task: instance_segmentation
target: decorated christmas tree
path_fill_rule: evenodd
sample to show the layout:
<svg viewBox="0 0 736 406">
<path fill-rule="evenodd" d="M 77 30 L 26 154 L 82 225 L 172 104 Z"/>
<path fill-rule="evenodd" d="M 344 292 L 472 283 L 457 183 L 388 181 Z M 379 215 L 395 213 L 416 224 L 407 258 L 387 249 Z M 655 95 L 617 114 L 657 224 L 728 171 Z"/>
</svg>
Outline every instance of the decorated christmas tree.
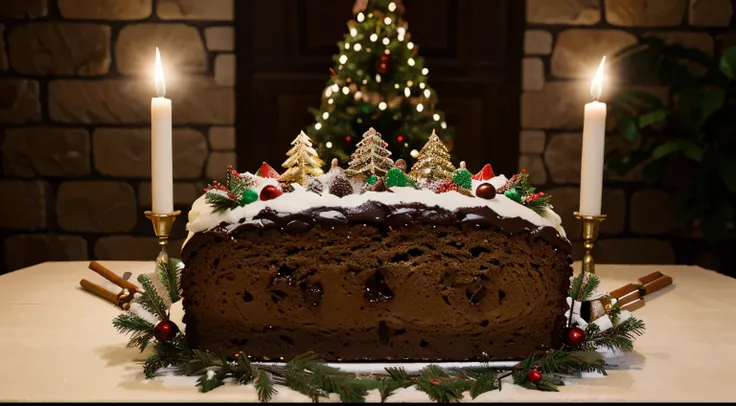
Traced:
<svg viewBox="0 0 736 406">
<path fill-rule="evenodd" d="M 418 55 L 418 45 L 411 42 L 407 24 L 402 18 L 404 8 L 401 0 L 357 0 L 353 9 L 354 18 L 348 22 L 348 32 L 342 41 L 338 42 L 339 53 L 334 56 L 335 65 L 331 70 L 332 74 L 324 89 L 320 109 L 310 109 L 316 121 L 306 131 L 316 143 L 317 151 L 327 162 L 336 157 L 343 163 L 347 161 L 357 137 L 371 127 L 379 130 L 395 156 L 407 159 L 416 157 L 416 152 L 426 141 L 427 135 L 433 127 L 448 128 L 443 113 L 435 108 L 437 95 L 428 82 L 428 70 L 422 57 Z M 442 136 L 450 145 L 451 134 L 445 129 Z"/>
<path fill-rule="evenodd" d="M 451 162 L 449 151 L 437 135 L 434 130 L 426 143 L 420 151 L 416 161 L 408 175 L 412 178 L 420 182 L 425 181 L 431 182 L 452 179 L 455 172 L 455 168 Z"/>
<path fill-rule="evenodd" d="M 369 176 L 375 174 L 379 176 L 385 175 L 393 166 L 393 162 L 389 157 L 392 153 L 386 149 L 388 144 L 382 139 L 381 134 L 371 127 L 369 130 L 364 133 L 362 139 L 357 145 L 356 150 L 352 155 L 352 159 L 346 172 L 348 176 L 362 175 Z"/>
<path fill-rule="evenodd" d="M 324 173 L 321 167 L 324 163 L 319 157 L 312 146 L 312 140 L 302 131 L 292 142 L 293 147 L 287 152 L 288 159 L 281 166 L 288 169 L 280 176 L 279 180 L 286 183 L 297 183 L 306 187 L 308 175 L 318 176 Z"/>
</svg>

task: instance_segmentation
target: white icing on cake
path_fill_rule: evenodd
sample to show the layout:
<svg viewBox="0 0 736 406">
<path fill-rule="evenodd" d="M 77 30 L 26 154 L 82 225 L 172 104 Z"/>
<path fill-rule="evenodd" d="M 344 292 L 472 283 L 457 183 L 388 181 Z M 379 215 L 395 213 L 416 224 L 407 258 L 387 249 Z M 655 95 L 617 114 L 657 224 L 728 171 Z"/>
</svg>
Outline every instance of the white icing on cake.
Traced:
<svg viewBox="0 0 736 406">
<path fill-rule="evenodd" d="M 438 206 L 447 210 L 455 210 L 463 208 L 488 206 L 501 217 L 512 218 L 522 218 L 541 228 L 546 226 L 555 228 L 561 236 L 567 238 L 561 223 L 561 218 L 549 208 L 541 215 L 499 193 L 491 200 L 463 195 L 454 191 L 438 194 L 430 190 L 419 190 L 409 187 L 391 187 L 393 193 L 369 191 L 361 194 L 352 194 L 341 198 L 327 192 L 327 186 L 321 195 L 307 190 L 298 184 L 293 184 L 294 190 L 275 199 L 266 201 L 259 200 L 244 206 L 222 212 L 215 212 L 213 207 L 205 202 L 205 195 L 200 196 L 193 204 L 188 216 L 187 229 L 189 233 L 184 245 L 188 242 L 194 233 L 208 231 L 221 223 L 236 224 L 242 219 L 246 222 L 251 222 L 258 213 L 267 208 L 282 213 L 296 213 L 318 207 L 338 207 L 347 209 L 356 208 L 369 201 L 392 205 L 414 203 L 420 203 L 430 207 Z M 475 190 L 481 183 L 490 183 L 498 189 L 508 180 L 503 174 L 486 181 L 473 180 L 471 190 Z M 258 193 L 265 185 L 279 185 L 275 179 L 261 178 L 255 189 Z M 325 179 L 331 177 L 330 172 L 318 178 Z M 331 216 L 329 210 L 321 216 Z"/>
</svg>

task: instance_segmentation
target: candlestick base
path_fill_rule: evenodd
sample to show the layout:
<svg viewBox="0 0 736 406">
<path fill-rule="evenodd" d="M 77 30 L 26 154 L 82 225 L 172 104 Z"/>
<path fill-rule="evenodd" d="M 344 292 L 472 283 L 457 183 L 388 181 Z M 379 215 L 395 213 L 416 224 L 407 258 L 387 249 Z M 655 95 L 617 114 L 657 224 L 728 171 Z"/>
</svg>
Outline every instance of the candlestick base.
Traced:
<svg viewBox="0 0 736 406">
<path fill-rule="evenodd" d="M 582 234 L 584 251 L 584 255 L 582 263 L 582 271 L 583 275 L 586 273 L 595 274 L 595 263 L 592 255 L 592 251 L 598 236 L 601 223 L 606 218 L 605 214 L 589 216 L 591 215 L 583 215 L 576 211 L 573 216 L 582 221 Z"/>
<path fill-rule="evenodd" d="M 167 214 L 155 213 L 151 211 L 145 211 L 144 214 L 152 223 L 154 232 L 158 238 L 160 247 L 161 245 L 161 250 L 156 260 L 167 262 L 169 257 L 167 251 L 168 239 L 177 216 L 182 213 L 179 209 L 175 211 Z"/>
</svg>

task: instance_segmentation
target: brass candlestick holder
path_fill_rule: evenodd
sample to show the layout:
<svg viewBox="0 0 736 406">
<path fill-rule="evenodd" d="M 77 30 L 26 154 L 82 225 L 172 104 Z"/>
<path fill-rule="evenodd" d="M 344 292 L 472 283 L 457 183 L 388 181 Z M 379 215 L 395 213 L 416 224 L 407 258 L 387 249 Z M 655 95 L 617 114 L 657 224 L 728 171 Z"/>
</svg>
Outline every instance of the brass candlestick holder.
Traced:
<svg viewBox="0 0 736 406">
<path fill-rule="evenodd" d="M 582 274 L 586 273 L 595 274 L 595 263 L 592 254 L 593 248 L 598 236 L 601 222 L 607 217 L 604 214 L 591 216 L 587 215 L 583 215 L 576 211 L 573 216 L 582 221 L 582 232 L 584 251 L 584 255 L 582 263 Z"/>
<path fill-rule="evenodd" d="M 147 218 L 151 220 L 155 234 L 158 238 L 161 251 L 157 257 L 157 261 L 168 262 L 169 257 L 167 251 L 168 239 L 177 216 L 182 213 L 179 209 L 173 212 L 166 214 L 155 213 L 151 211 L 147 211 L 144 213 Z"/>
</svg>

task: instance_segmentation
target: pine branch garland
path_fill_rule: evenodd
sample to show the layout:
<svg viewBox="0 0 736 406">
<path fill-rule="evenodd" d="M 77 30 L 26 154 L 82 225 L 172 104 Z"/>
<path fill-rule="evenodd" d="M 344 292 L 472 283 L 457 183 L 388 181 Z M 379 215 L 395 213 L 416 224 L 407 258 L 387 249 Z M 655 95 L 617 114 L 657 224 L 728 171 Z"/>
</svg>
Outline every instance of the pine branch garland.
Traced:
<svg viewBox="0 0 736 406">
<path fill-rule="evenodd" d="M 160 321 L 168 320 L 168 313 L 166 304 L 163 298 L 158 293 L 154 287 L 153 283 L 147 274 L 140 274 L 137 279 L 142 286 L 144 290 L 142 293 L 133 300 L 138 303 L 147 311 L 158 317 Z"/>
<path fill-rule="evenodd" d="M 224 385 L 224 380 L 226 377 L 222 370 L 215 371 L 213 368 L 204 372 L 204 374 L 199 377 L 197 381 L 197 385 L 200 389 L 201 392 L 208 392 L 220 386 Z"/>
</svg>

